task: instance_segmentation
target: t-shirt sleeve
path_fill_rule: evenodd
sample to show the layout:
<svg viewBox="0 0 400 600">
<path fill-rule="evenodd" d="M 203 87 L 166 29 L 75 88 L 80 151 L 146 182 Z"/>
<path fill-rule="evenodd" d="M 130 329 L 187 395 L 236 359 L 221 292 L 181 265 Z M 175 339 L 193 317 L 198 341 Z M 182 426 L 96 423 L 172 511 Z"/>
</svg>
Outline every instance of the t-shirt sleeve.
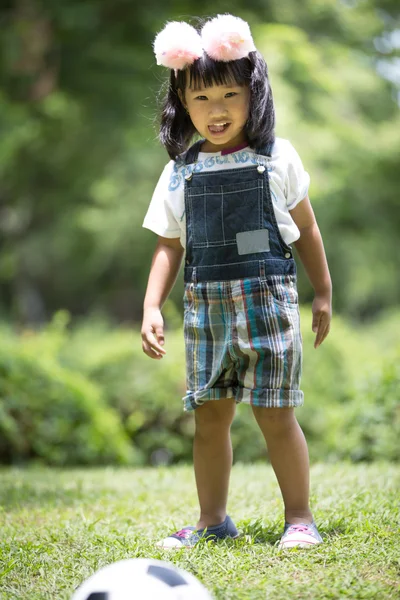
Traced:
<svg viewBox="0 0 400 600">
<path fill-rule="evenodd" d="M 171 160 L 165 167 L 154 190 L 153 195 L 142 225 L 144 227 L 163 237 L 170 238 L 175 238 L 180 237 L 181 230 L 178 222 L 172 210 L 168 188 L 172 170 L 175 162 Z"/>
<path fill-rule="evenodd" d="M 307 195 L 310 183 L 310 177 L 308 172 L 304 168 L 300 156 L 290 142 L 288 142 L 288 158 L 287 171 L 285 183 L 285 195 L 287 202 L 287 207 L 290 211 Z"/>
</svg>

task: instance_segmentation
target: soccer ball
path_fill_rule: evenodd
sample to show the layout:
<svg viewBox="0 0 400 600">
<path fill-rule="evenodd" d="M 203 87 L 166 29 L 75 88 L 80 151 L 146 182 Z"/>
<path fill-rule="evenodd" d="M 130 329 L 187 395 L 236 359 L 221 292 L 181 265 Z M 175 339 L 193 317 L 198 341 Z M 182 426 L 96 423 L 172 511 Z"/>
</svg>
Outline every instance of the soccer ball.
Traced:
<svg viewBox="0 0 400 600">
<path fill-rule="evenodd" d="M 118 561 L 103 568 L 87 579 L 75 592 L 71 600 L 212 600 L 211 596 L 204 586 L 194 576 L 170 563 L 151 559 L 139 558 Z"/>
</svg>

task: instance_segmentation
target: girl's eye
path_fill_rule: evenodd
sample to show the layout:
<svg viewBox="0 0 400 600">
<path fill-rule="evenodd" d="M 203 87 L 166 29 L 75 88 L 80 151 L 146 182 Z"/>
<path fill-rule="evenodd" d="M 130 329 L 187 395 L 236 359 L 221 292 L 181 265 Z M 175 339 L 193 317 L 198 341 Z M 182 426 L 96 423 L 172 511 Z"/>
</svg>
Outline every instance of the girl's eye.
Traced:
<svg viewBox="0 0 400 600">
<path fill-rule="evenodd" d="M 226 98 L 232 97 L 238 94 L 235 92 L 230 92 L 226 94 L 225 95 Z M 207 97 L 205 96 L 199 96 L 195 97 L 195 100 L 207 100 Z"/>
</svg>

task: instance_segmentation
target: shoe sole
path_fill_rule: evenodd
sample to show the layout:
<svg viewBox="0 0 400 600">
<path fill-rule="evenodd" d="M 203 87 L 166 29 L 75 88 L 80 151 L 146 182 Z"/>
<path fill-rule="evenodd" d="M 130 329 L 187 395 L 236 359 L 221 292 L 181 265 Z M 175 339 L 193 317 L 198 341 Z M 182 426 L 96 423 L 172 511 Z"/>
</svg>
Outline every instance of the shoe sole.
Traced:
<svg viewBox="0 0 400 600">
<path fill-rule="evenodd" d="M 297 547 L 306 547 L 313 546 L 323 543 L 318 541 L 316 542 L 310 542 L 303 540 L 291 540 L 286 543 L 284 542 L 278 545 L 278 548 L 281 549 Z"/>
</svg>

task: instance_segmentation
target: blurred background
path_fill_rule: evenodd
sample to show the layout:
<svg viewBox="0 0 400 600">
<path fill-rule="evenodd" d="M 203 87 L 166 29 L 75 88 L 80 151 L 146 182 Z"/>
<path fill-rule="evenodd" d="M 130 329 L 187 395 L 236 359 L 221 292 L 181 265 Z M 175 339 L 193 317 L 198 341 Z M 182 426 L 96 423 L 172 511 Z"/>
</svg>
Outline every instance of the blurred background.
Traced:
<svg viewBox="0 0 400 600">
<path fill-rule="evenodd" d="M 229 12 L 248 20 L 257 46 L 267 60 L 276 109 L 276 135 L 291 140 L 311 177 L 309 194 L 323 238 L 333 283 L 333 318 L 330 336 L 314 351 L 311 327 L 313 291 L 297 255 L 304 346 L 303 385 L 306 405 L 295 412 L 309 442 L 311 460 L 399 460 L 400 410 L 400 255 L 398 244 L 400 229 L 400 8 L 397 1 L 347 0 L 260 0 L 205 2 L 180 1 L 82 0 L 1 0 L 0 19 L 0 462 L 4 464 L 96 465 L 105 464 L 157 465 L 190 460 L 194 415 L 183 413 L 181 399 L 185 392 L 181 274 L 164 308 L 167 357 L 154 362 L 142 353 L 140 333 L 143 300 L 156 236 L 141 226 L 152 192 L 168 156 L 157 140 L 158 107 L 168 71 L 157 66 L 151 44 L 167 20 L 187 20 Z M 240 406 L 232 431 L 236 461 L 265 460 L 268 454 L 247 406 Z"/>
</svg>

